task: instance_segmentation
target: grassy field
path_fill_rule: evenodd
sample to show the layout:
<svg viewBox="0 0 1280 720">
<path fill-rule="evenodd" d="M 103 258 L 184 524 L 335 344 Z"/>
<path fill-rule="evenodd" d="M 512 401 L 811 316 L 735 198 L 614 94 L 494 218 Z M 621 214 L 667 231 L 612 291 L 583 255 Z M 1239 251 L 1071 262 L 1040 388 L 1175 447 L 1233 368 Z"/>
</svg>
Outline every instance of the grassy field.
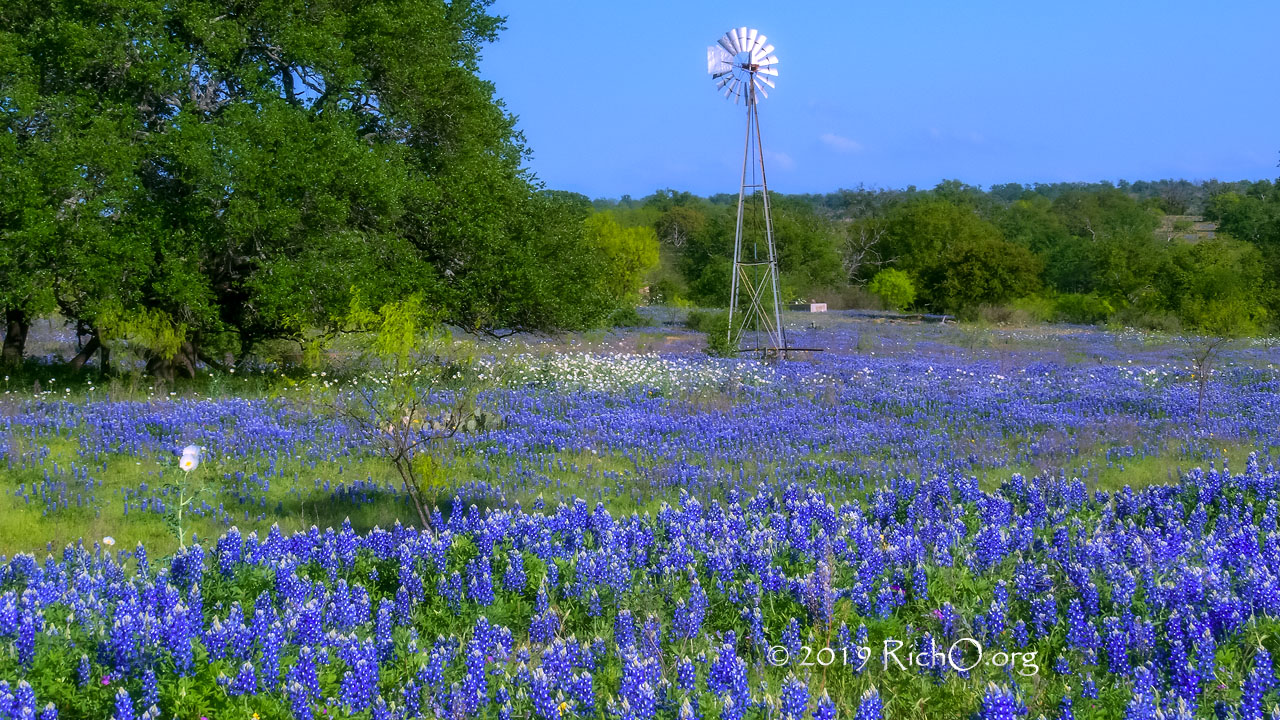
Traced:
<svg viewBox="0 0 1280 720">
<path fill-rule="evenodd" d="M 1175 481 L 1186 470 L 1211 463 L 1241 469 L 1251 452 L 1277 452 L 1276 438 L 1175 414 L 1193 387 L 1180 344 L 1175 339 L 1048 326 L 1019 329 L 938 326 L 871 318 L 805 316 L 797 342 L 831 349 L 792 366 L 748 394 L 751 381 L 689 380 L 689 369 L 723 362 L 700 357 L 701 337 L 676 327 L 599 332 L 533 341 L 523 338 L 483 346 L 495 357 L 520 364 L 539 384 L 497 383 L 485 400 L 513 420 L 503 431 L 441 445 L 436 451 L 444 469 L 432 490 L 447 516 L 456 498 L 465 505 L 557 504 L 579 497 L 606 502 L 615 512 L 654 511 L 685 487 L 718 497 L 734 472 L 758 484 L 798 478 L 828 486 L 854 486 L 899 472 L 917 476 L 931 466 L 918 461 L 922 444 L 995 490 L 1013 474 L 1065 473 L 1103 491 Z M 417 521 L 390 464 L 359 448 L 314 450 L 311 441 L 325 434 L 342 369 L 311 371 L 268 364 L 231 374 L 210 373 L 170 389 L 138 376 L 67 375 L 55 365 L 6 382 L 0 410 L 4 417 L 0 553 L 35 552 L 110 536 L 123 548 L 140 543 L 164 553 L 177 546 L 166 516 L 172 512 L 168 486 L 180 480 L 176 451 L 189 440 L 210 435 L 227 438 L 194 476 L 205 489 L 189 525 L 198 538 L 215 538 L 231 526 L 264 532 L 274 524 L 287 531 L 349 523 L 359 530 Z M 1275 386 L 1274 349 L 1263 346 L 1229 350 L 1214 389 L 1215 415 L 1229 420 L 1240 400 Z M 989 384 L 1045 368 L 1070 373 L 1084 383 L 1066 395 L 1051 383 L 1017 387 L 1043 416 L 1031 425 L 1006 425 L 988 407 Z M 727 420 L 732 431 L 747 432 L 785 412 L 803 439 L 775 425 L 761 441 L 713 448 L 677 447 L 680 441 Z M 667 443 L 636 442 L 599 425 L 592 412 L 624 427 L 637 413 L 647 428 L 662 419 Z M 640 378 L 591 375 L 621 359 L 658 357 L 677 363 Z M 126 425 L 142 438 L 86 453 L 111 423 Z M 841 433 L 848 422 L 888 429 L 884 443 L 851 443 Z M 934 361 L 961 382 L 920 383 L 918 363 Z M 247 408 L 270 408 L 260 426 L 246 435 L 235 416 Z M 198 423 L 184 418 L 194 408 L 230 403 L 243 403 L 202 415 Z M 1095 374 L 1120 371 L 1126 384 L 1117 402 L 1115 379 L 1090 380 Z M 556 367 L 573 357 L 600 359 L 592 368 Z M 280 436 L 255 449 L 251 433 L 258 431 Z M 888 377 L 870 375 L 867 362 Z M 687 483 L 662 480 L 684 474 Z M 903 452 L 904 438 L 917 446 Z"/>
</svg>

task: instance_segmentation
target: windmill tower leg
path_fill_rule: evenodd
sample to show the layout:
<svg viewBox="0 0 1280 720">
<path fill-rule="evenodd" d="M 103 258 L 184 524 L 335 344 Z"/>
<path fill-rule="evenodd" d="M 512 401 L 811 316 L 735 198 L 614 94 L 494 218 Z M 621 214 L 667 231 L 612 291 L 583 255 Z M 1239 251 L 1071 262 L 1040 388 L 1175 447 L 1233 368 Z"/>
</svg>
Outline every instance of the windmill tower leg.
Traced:
<svg viewBox="0 0 1280 720">
<path fill-rule="evenodd" d="M 754 82 L 748 82 L 746 137 L 743 170 L 738 202 L 734 247 L 734 265 L 731 279 L 728 339 L 731 346 L 741 351 L 750 349 L 763 355 L 781 356 L 786 348 L 785 328 L 782 323 L 776 252 L 765 173 Z M 766 256 L 760 259 L 757 249 L 749 260 L 744 255 L 746 206 L 751 193 L 760 193 Z M 748 329 L 753 331 L 755 343 L 753 348 L 742 347 Z M 753 172 L 748 183 L 748 172 L 754 160 L 758 165 L 760 177 L 757 183 Z M 746 309 L 739 310 L 739 292 L 746 289 Z M 739 320 L 735 326 L 735 313 Z"/>
<path fill-rule="evenodd" d="M 780 354 L 784 354 L 787 347 L 785 331 L 781 316 L 781 303 L 776 250 L 774 239 L 760 130 L 758 113 L 752 111 L 760 171 L 761 190 L 763 202 L 763 211 L 767 250 L 768 273 L 773 303 L 773 319 L 770 341 L 775 351 Z"/>
<path fill-rule="evenodd" d="M 732 348 L 738 349 L 746 327 L 751 321 L 749 315 L 738 318 L 743 331 L 735 332 L 734 316 L 738 306 L 739 276 L 742 272 L 743 264 L 744 214 L 746 191 L 748 184 L 747 175 L 751 157 L 752 123 L 753 107 L 748 103 L 748 112 L 744 151 L 743 167 L 737 206 L 734 245 L 733 266 L 731 274 L 731 293 L 728 314 L 728 342 Z"/>
</svg>

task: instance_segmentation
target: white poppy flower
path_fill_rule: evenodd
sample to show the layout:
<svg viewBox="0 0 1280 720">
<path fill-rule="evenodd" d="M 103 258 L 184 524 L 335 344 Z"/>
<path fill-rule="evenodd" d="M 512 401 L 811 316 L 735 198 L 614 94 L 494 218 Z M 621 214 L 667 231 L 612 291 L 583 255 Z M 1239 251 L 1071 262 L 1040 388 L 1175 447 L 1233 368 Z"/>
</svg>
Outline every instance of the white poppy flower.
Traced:
<svg viewBox="0 0 1280 720">
<path fill-rule="evenodd" d="M 198 466 L 201 452 L 200 447 L 193 445 L 189 445 L 184 448 L 181 458 L 179 462 L 179 467 L 186 472 L 193 470 Z"/>
</svg>

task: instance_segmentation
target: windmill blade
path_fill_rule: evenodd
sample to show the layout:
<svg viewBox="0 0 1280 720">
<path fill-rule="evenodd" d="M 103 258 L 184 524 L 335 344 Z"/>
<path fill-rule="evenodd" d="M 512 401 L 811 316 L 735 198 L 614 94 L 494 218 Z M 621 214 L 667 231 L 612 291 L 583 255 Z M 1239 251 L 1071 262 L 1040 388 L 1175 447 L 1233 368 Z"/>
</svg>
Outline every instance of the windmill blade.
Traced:
<svg viewBox="0 0 1280 720">
<path fill-rule="evenodd" d="M 761 36 L 761 46 L 753 50 L 752 56 L 754 61 L 759 61 L 769 56 L 775 50 L 774 45 L 763 43 L 764 36 Z"/>
<path fill-rule="evenodd" d="M 733 95 L 735 91 L 740 85 L 740 81 L 735 77 L 730 76 L 728 80 L 723 87 L 725 88 L 724 96 L 727 100 Z"/>
<path fill-rule="evenodd" d="M 739 50 L 738 52 L 745 52 L 749 50 L 749 47 L 747 43 L 747 33 L 748 29 L 744 26 L 737 30 L 735 36 Z"/>
<path fill-rule="evenodd" d="M 759 84 L 766 85 L 771 88 L 775 88 L 776 86 L 774 82 L 767 77 L 762 75 L 755 75 L 754 80 Z"/>
<path fill-rule="evenodd" d="M 767 38 L 764 34 L 760 34 L 755 38 L 755 43 L 752 49 L 753 55 L 762 51 L 760 50 L 766 45 Z"/>
<path fill-rule="evenodd" d="M 753 52 L 757 44 L 758 31 L 755 29 L 749 29 L 747 35 L 746 42 L 743 49 L 750 54 Z"/>
<path fill-rule="evenodd" d="M 756 88 L 756 92 L 761 96 L 767 99 L 768 98 L 768 94 L 764 87 L 764 83 L 762 83 L 760 78 L 755 78 L 754 81 Z"/>
<path fill-rule="evenodd" d="M 733 56 L 716 44 L 707 48 L 707 65 L 709 74 L 716 75 L 731 71 L 733 67 Z"/>
<path fill-rule="evenodd" d="M 723 88 L 730 83 L 736 81 L 736 78 L 731 74 L 726 74 L 717 79 L 717 91 Z"/>
<path fill-rule="evenodd" d="M 757 71 L 758 74 L 771 75 L 769 76 L 777 77 L 778 73 L 777 69 L 772 67 L 765 67 L 761 66 Z"/>
<path fill-rule="evenodd" d="M 771 55 L 754 61 L 758 64 L 762 66 L 769 66 L 777 63 L 780 61 L 776 55 Z"/>
<path fill-rule="evenodd" d="M 717 41 L 719 45 L 723 47 L 730 55 L 737 55 L 740 51 L 738 48 L 736 38 L 732 32 L 728 32 Z"/>
</svg>

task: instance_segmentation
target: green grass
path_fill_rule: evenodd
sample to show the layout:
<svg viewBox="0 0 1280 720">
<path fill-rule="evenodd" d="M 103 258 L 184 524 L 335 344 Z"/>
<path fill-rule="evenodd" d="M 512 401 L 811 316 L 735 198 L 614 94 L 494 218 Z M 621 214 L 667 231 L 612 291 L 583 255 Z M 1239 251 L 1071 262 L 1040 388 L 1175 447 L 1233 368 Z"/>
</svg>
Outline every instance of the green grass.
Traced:
<svg viewBox="0 0 1280 720">
<path fill-rule="evenodd" d="M 168 553 L 177 543 L 163 516 L 151 512 L 124 512 L 125 493 L 145 482 L 153 488 L 178 480 L 175 466 L 148 456 L 109 455 L 88 470 L 97 483 L 95 507 L 58 509 L 45 514 L 37 499 L 28 504 L 15 491 L 41 483 L 47 471 L 52 480 L 73 483 L 68 467 L 83 465 L 75 429 L 59 436 L 33 435 L 17 426 L 4 439 L 12 468 L 0 467 L 0 553 L 43 552 L 83 537 L 89 543 L 111 535 L 122 549 L 142 542 L 154 553 Z M 401 484 L 399 478 L 385 462 L 367 457 L 342 460 L 343 466 L 281 458 L 264 506 L 245 506 L 226 484 L 237 473 L 263 473 L 266 463 L 251 458 L 204 466 L 198 471 L 211 489 L 205 499 L 224 508 L 220 517 L 193 517 L 189 528 L 201 538 L 216 537 L 234 524 L 245 533 L 278 524 L 283 531 L 340 525 L 347 518 L 358 529 L 417 522 L 416 512 L 402 500 L 384 494 L 367 503 L 332 498 L 322 487 L 371 478 L 381 486 Z M 1029 459 L 1028 446 L 1054 428 L 1038 428 L 1027 437 L 989 439 L 978 429 L 955 423 L 946 429 L 956 448 L 987 443 L 1015 460 L 1002 467 L 976 465 L 967 471 L 981 479 L 983 489 L 995 489 L 1015 473 L 1061 472 L 1087 478 L 1088 487 L 1108 491 L 1163 483 L 1214 458 L 1226 458 L 1233 471 L 1241 471 L 1252 446 L 1239 440 L 1205 440 L 1192 447 L 1162 447 L 1155 455 L 1106 461 L 1106 447 L 1142 444 L 1137 430 L 1109 426 L 1062 436 L 1061 446 Z M 25 373 L 14 373 L 2 387 L 15 395 L 0 398 L 0 415 L 15 412 L 37 382 L 63 401 L 161 399 L 175 392 L 185 397 L 283 397 L 304 406 L 325 401 L 309 371 L 297 367 L 254 374 L 204 374 L 173 389 L 134 373 L 101 379 L 93 373 L 76 376 L 61 367 L 29 363 Z M 573 494 L 594 505 L 598 496 L 615 514 L 650 511 L 679 495 L 678 487 L 654 493 L 631 459 L 607 453 L 559 452 L 545 447 L 520 459 L 553 481 L 551 488 L 511 490 L 505 499 L 528 509 L 541 496 L 550 507 Z M 1055 350 L 1063 359 L 1094 363 L 1062 329 L 1040 328 L 1000 333 L 974 326 L 931 326 L 919 328 L 909 343 L 872 323 L 862 323 L 859 339 L 874 338 L 876 355 L 919 354 L 922 343 L 945 354 L 972 345 L 1002 352 Z M 605 331 L 536 342 L 520 338 L 508 351 L 546 355 L 565 350 L 659 351 L 666 340 L 684 336 L 660 329 L 619 336 Z M 444 457 L 450 482 L 496 481 L 508 474 L 517 460 L 500 455 L 481 455 L 482 447 L 469 454 Z M 718 388 L 676 389 L 666 392 L 666 401 L 690 413 L 732 412 L 748 396 Z M 910 477 L 919 472 L 918 463 L 890 445 L 862 458 L 813 453 L 807 460 L 851 460 L 889 464 L 891 471 Z M 905 419 L 921 409 L 930 416 L 946 412 L 946 397 L 920 408 L 889 403 L 860 409 L 868 414 Z M 1136 361 L 1169 349 L 1172 339 L 1146 335 L 1137 341 L 1118 337 L 1116 341 Z M 719 469 L 773 476 L 787 469 L 749 457 L 713 461 Z M 816 479 L 846 488 L 878 479 L 878 471 L 865 477 L 821 477 Z M 816 402 L 839 403 L 839 392 L 815 389 Z M 41 463 L 17 460 L 25 454 L 48 451 Z M 846 324 L 849 320 L 833 316 L 819 318 L 825 327 Z M 442 487 L 441 498 L 446 507 L 453 494 Z M 708 463 L 695 453 L 687 461 Z M 329 380 L 342 375 L 330 370 Z"/>
<path fill-rule="evenodd" d="M 75 486 L 69 469 L 85 465 L 75 433 L 29 437 L 11 430 L 9 441 L 11 459 L 37 450 L 46 454 L 40 463 L 15 462 L 11 469 L 0 471 L 0 554 L 54 550 L 82 538 L 89 543 L 113 536 L 118 548 L 131 548 L 142 542 L 152 554 L 165 554 L 176 548 L 176 539 L 164 515 L 134 509 L 125 515 L 126 494 L 145 482 L 150 489 L 177 482 L 181 473 L 172 462 L 120 454 L 109 455 L 87 470 L 96 483 L 94 507 L 75 507 L 75 489 L 68 492 L 72 505 L 45 513 L 38 497 L 28 503 L 16 494 L 20 486 L 30 491 L 46 477 Z M 266 471 L 263 460 L 244 459 L 200 466 L 194 477 L 208 488 L 202 499 L 222 511 L 189 518 L 188 531 L 201 538 L 217 537 L 233 524 L 243 532 L 265 532 L 275 523 L 286 533 L 311 527 L 338 527 L 346 519 L 359 531 L 400 522 L 417 525 L 416 511 L 403 499 L 384 492 L 372 492 L 372 503 L 335 498 L 325 488 L 371 478 L 380 487 L 401 485 L 391 466 L 377 458 L 367 457 L 314 465 L 296 459 L 280 458 L 263 504 L 242 504 L 234 486 L 237 472 L 247 478 Z M 540 498 L 550 507 L 570 496 L 583 497 L 593 508 L 598 496 L 615 514 L 651 511 L 679 496 L 679 488 L 654 492 L 630 458 L 584 451 L 555 452 L 548 448 L 519 459 L 524 467 L 553 481 L 548 490 L 535 487 L 510 491 L 506 499 L 528 509 Z M 1208 467 L 1206 448 L 1219 463 L 1224 457 L 1233 471 L 1240 472 L 1254 447 L 1240 442 L 1206 441 L 1193 457 L 1187 447 L 1169 448 L 1157 455 L 1116 459 L 1108 464 L 1103 446 L 1069 457 L 1051 457 L 1039 462 L 973 469 L 985 490 L 994 490 L 1016 473 L 1029 477 L 1045 471 L 1065 471 L 1069 477 L 1084 477 L 1089 488 L 1108 491 L 1168 482 L 1194 467 Z M 513 468 L 516 458 L 486 454 L 482 446 L 468 453 L 445 455 L 446 474 L 455 484 L 478 480 L 494 482 Z M 765 477 L 786 469 L 747 457 L 733 463 L 717 461 L 719 469 L 733 471 L 742 468 Z M 704 412 L 723 411 L 718 405 L 729 400 L 698 397 L 687 401 Z M 816 478 L 846 488 L 857 485 L 858 477 Z M 887 448 L 868 462 L 893 462 L 894 452 Z M 448 488 L 439 488 L 439 498 L 447 512 L 452 495 Z M 807 458 L 814 461 L 836 458 L 816 452 Z M 1011 451 L 1023 441 L 1010 441 Z M 689 462 L 707 462 L 694 455 Z"/>
</svg>

